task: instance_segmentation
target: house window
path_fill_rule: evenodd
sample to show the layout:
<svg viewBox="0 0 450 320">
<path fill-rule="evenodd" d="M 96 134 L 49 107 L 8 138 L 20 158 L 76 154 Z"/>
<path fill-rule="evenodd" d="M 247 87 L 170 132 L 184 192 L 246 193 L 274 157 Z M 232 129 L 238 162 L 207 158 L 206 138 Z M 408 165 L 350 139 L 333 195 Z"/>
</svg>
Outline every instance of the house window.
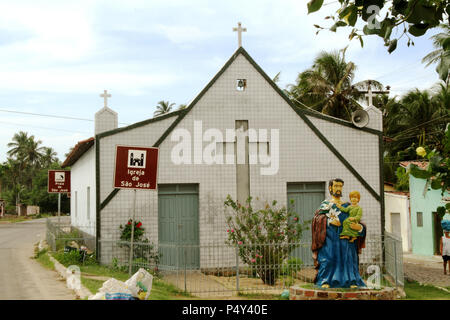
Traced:
<svg viewBox="0 0 450 320">
<path fill-rule="evenodd" d="M 421 212 L 417 212 L 417 227 L 423 227 L 423 213 Z"/>
<path fill-rule="evenodd" d="M 87 196 L 86 200 L 87 198 L 86 204 L 87 202 L 87 219 L 90 220 L 90 187 L 87 187 Z"/>
</svg>

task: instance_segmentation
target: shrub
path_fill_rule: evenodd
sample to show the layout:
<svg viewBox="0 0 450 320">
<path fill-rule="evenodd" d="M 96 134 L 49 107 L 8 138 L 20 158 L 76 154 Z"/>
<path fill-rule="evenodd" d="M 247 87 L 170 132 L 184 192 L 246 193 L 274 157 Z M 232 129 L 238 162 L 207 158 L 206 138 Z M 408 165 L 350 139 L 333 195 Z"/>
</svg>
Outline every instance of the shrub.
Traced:
<svg viewBox="0 0 450 320">
<path fill-rule="evenodd" d="M 224 203 L 225 207 L 229 207 L 234 211 L 234 215 L 227 217 L 227 222 L 229 229 L 227 230 L 228 238 L 225 242 L 229 245 L 238 248 L 239 255 L 243 262 L 249 265 L 255 270 L 257 275 L 265 284 L 274 285 L 280 274 L 280 270 L 283 262 L 288 258 L 290 253 L 298 246 L 301 238 L 302 231 L 305 227 L 307 222 L 301 223 L 298 214 L 286 207 L 276 208 L 277 201 L 273 201 L 270 206 L 267 202 L 264 209 L 254 210 L 252 206 L 252 197 L 248 198 L 245 205 L 241 205 L 238 201 L 234 201 L 229 194 Z"/>
<path fill-rule="evenodd" d="M 133 245 L 133 261 L 138 261 L 141 265 L 145 263 L 150 264 L 158 265 L 160 260 L 161 256 L 155 248 L 154 244 L 149 241 L 145 236 L 145 230 L 142 226 L 142 223 L 139 221 L 134 221 L 134 230 L 133 243 L 139 243 Z M 126 242 L 131 242 L 132 226 L 132 220 L 130 219 L 125 226 L 120 225 L 121 235 L 119 240 Z M 130 243 L 120 243 L 119 246 L 121 247 L 130 248 Z"/>
</svg>

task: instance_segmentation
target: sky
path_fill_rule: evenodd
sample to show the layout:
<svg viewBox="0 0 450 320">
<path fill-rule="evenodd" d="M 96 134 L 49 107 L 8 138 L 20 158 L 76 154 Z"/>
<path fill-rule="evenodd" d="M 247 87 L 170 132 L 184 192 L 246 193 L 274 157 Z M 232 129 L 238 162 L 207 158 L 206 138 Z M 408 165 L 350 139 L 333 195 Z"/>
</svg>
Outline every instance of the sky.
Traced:
<svg viewBox="0 0 450 320">
<path fill-rule="evenodd" d="M 327 0 L 319 12 L 307 14 L 306 0 L 204 1 L 137 0 L 117 1 L 110 0 L 44 1 L 1 0 L 0 5 L 0 163 L 7 159 L 8 144 L 16 132 L 24 131 L 42 141 L 42 145 L 53 148 L 62 162 L 66 154 L 77 142 L 94 136 L 94 114 L 104 106 L 100 94 L 106 89 L 112 96 L 108 101 L 108 106 L 119 114 L 119 127 L 151 118 L 159 101 L 163 100 L 177 104 L 188 104 L 200 92 L 238 48 L 237 33 L 232 31 L 239 21 L 247 30 L 242 36 L 243 47 L 271 78 L 281 71 L 279 85 L 282 89 L 295 82 L 298 73 L 310 67 L 319 52 L 343 49 L 347 46 L 346 59 L 357 64 L 355 82 L 367 79 L 377 80 L 391 87 L 391 96 L 400 96 L 413 88 L 428 89 L 439 80 L 433 66 L 426 68 L 421 59 L 433 49 L 430 38 L 434 34 L 430 32 L 419 38 L 414 38 L 415 46 L 406 47 L 406 37 L 400 38 L 397 50 L 389 55 L 380 37 L 364 37 L 364 47 L 356 40 L 348 41 L 349 28 L 340 28 L 337 32 L 323 31 L 316 35 L 314 24 L 331 25 L 324 17 L 335 12 L 337 1 Z M 32 115 L 28 113 L 83 119 L 79 120 Z"/>
</svg>

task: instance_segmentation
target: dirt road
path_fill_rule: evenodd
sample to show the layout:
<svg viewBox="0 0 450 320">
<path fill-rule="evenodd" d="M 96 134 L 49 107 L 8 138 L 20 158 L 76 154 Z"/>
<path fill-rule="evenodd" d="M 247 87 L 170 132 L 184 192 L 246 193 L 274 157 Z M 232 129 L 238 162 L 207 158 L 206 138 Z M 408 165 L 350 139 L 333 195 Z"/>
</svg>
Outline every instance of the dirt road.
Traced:
<svg viewBox="0 0 450 320">
<path fill-rule="evenodd" d="M 39 219 L 24 222 L 7 224 L 0 224 L 0 300 L 68 300 L 75 299 L 74 293 L 66 287 L 65 281 L 59 280 L 56 272 L 43 268 L 36 260 L 32 259 L 34 244 L 40 240 L 45 238 L 45 219 Z"/>
</svg>

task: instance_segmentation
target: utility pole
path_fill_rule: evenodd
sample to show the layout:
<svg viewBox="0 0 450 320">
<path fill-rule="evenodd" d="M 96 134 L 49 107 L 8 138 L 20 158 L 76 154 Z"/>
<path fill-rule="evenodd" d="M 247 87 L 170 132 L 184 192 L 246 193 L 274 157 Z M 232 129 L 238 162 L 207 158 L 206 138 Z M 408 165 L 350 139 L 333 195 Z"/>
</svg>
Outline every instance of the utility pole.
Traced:
<svg viewBox="0 0 450 320">
<path fill-rule="evenodd" d="M 389 94 L 390 92 L 390 86 L 386 86 L 386 91 L 380 90 L 372 90 L 371 87 L 372 81 L 370 80 L 368 80 L 368 90 L 362 91 L 358 91 L 359 93 L 363 93 L 367 94 L 365 95 L 368 99 L 368 106 L 373 106 L 373 98 L 374 94 Z"/>
</svg>

